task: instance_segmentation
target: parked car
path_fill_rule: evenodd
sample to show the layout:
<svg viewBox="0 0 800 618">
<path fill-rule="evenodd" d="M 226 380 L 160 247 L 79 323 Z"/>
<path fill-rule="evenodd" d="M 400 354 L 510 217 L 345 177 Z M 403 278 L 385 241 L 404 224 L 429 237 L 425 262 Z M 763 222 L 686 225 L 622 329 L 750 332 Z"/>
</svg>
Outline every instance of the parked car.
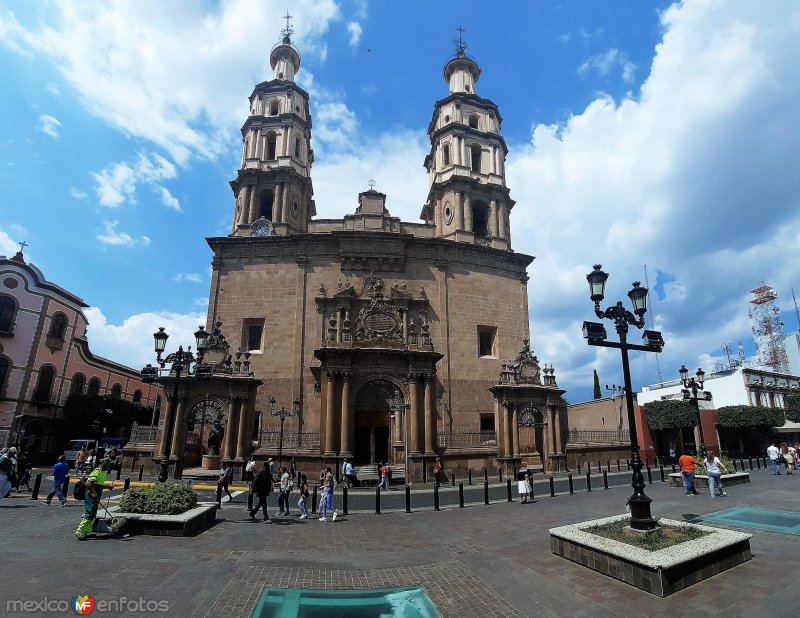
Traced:
<svg viewBox="0 0 800 618">
<path fill-rule="evenodd" d="M 96 439 L 76 439 L 70 441 L 64 453 L 68 463 L 71 467 L 75 467 L 76 457 L 81 448 L 85 448 L 89 452 L 89 456 L 86 461 L 86 467 L 91 469 L 95 465 L 94 451 L 96 447 Z M 125 441 L 123 438 L 104 438 L 99 442 L 105 454 L 115 447 L 120 453 Z"/>
</svg>

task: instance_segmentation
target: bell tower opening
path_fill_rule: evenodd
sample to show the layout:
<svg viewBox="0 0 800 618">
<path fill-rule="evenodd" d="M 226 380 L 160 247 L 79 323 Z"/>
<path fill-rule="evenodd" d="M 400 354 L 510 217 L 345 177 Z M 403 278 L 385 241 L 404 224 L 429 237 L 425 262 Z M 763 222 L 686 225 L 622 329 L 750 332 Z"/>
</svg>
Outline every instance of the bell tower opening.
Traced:
<svg viewBox="0 0 800 618">
<path fill-rule="evenodd" d="M 274 131 L 270 131 L 266 137 L 266 160 L 276 160 L 277 144 L 277 135 Z"/>
<path fill-rule="evenodd" d="M 264 218 L 270 221 L 272 221 L 274 197 L 274 192 L 268 189 L 261 192 L 259 196 L 259 218 Z"/>
<path fill-rule="evenodd" d="M 470 147 L 471 159 L 471 168 L 473 172 L 480 173 L 481 171 L 481 146 L 478 144 L 474 144 Z"/>
<path fill-rule="evenodd" d="M 488 209 L 485 204 L 478 202 L 472 206 L 472 225 L 473 231 L 476 237 L 483 238 L 489 236 L 488 221 Z"/>
</svg>

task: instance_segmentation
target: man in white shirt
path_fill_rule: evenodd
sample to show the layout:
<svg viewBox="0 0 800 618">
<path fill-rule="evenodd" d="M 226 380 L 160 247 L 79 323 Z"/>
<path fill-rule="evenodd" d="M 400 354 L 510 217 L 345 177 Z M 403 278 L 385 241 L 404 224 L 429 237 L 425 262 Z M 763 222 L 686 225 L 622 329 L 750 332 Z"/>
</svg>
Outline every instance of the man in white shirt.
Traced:
<svg viewBox="0 0 800 618">
<path fill-rule="evenodd" d="M 767 454 L 770 460 L 773 475 L 780 475 L 779 469 L 779 465 L 780 452 L 775 443 L 773 442 L 767 449 Z"/>
<path fill-rule="evenodd" d="M 290 476 L 286 467 L 284 466 L 281 471 L 280 486 L 280 490 L 278 500 L 279 515 L 283 515 L 290 516 L 289 507 L 289 482 Z"/>
<path fill-rule="evenodd" d="M 351 488 L 353 484 L 353 468 L 352 464 L 349 459 L 345 459 L 342 468 L 342 473 L 344 478 L 346 479 L 347 487 Z"/>
</svg>

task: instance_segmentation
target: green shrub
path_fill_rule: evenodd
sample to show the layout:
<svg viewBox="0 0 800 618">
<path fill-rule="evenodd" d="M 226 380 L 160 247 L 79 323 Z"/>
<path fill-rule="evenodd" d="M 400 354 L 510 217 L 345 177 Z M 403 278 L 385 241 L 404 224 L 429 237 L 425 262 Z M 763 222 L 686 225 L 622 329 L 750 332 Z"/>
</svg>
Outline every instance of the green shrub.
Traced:
<svg viewBox="0 0 800 618">
<path fill-rule="evenodd" d="M 694 427 L 697 423 L 697 415 L 695 409 L 687 402 L 680 400 L 659 400 L 645 403 L 643 407 L 649 428 L 653 431 L 663 430 L 687 427 Z"/>
<path fill-rule="evenodd" d="M 724 406 L 718 409 L 720 420 L 720 425 L 724 427 L 755 427 L 759 426 L 772 427 L 779 427 L 784 425 L 785 421 L 784 413 L 781 408 L 770 408 L 757 406 L 739 405 L 734 406 Z"/>
<path fill-rule="evenodd" d="M 176 515 L 195 507 L 198 499 L 197 493 L 189 484 L 175 483 L 170 481 L 156 485 L 130 489 L 124 493 L 120 501 L 120 511 L 130 513 Z"/>
<path fill-rule="evenodd" d="M 791 422 L 800 422 L 800 396 L 796 395 L 788 395 L 786 398 L 787 409 L 786 410 L 786 419 Z"/>
</svg>

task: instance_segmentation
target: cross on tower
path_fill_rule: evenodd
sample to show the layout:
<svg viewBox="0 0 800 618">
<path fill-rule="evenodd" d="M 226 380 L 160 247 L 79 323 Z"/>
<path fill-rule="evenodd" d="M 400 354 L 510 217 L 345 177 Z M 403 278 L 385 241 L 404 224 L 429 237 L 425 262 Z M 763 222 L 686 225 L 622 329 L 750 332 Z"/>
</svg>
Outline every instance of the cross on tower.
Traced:
<svg viewBox="0 0 800 618">
<path fill-rule="evenodd" d="M 369 180 L 368 183 L 369 187 L 371 191 L 374 190 L 375 182 L 374 180 Z"/>
<path fill-rule="evenodd" d="M 291 39 L 291 35 L 295 32 L 294 31 L 290 24 L 290 20 L 292 17 L 288 12 L 287 8 L 287 14 L 283 17 L 286 21 L 286 27 L 281 32 L 283 39 L 284 43 L 289 43 Z"/>
<path fill-rule="evenodd" d="M 27 245 L 29 244 L 24 241 L 18 243 L 20 246 L 20 252 L 23 252 L 25 247 L 29 246 Z"/>
<path fill-rule="evenodd" d="M 466 50 L 468 46 L 463 39 L 463 33 L 467 31 L 460 26 L 456 29 L 459 34 L 459 36 L 454 42 L 456 46 L 456 55 L 460 57 L 465 55 Z"/>
</svg>

